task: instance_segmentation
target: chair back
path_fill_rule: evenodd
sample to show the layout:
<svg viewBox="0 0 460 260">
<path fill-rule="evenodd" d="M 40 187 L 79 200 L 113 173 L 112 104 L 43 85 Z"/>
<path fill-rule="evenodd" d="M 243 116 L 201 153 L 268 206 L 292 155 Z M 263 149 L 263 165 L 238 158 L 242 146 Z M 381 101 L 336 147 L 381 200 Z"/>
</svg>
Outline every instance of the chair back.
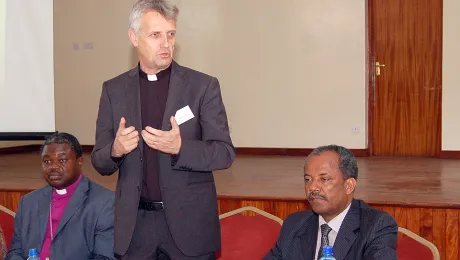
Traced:
<svg viewBox="0 0 460 260">
<path fill-rule="evenodd" d="M 11 248 L 10 247 L 10 243 L 14 232 L 14 223 L 15 213 L 7 208 L 4 207 L 0 205 L 0 227 L 3 232 L 4 238 L 6 242 L 7 249 Z"/>
<path fill-rule="evenodd" d="M 254 207 L 248 206 L 223 214 L 219 216 L 220 220 L 222 244 L 222 249 L 217 255 L 219 260 L 233 260 L 231 259 L 246 260 L 261 259 L 270 249 L 274 247 L 279 235 L 283 221 L 279 218 L 273 215 Z M 248 211 L 253 214 L 248 215 L 240 214 Z"/>
<path fill-rule="evenodd" d="M 437 248 L 434 244 L 412 232 L 404 228 L 399 227 L 398 229 L 399 233 L 398 238 L 396 252 L 397 250 L 398 260 L 439 260 L 440 256 L 439 252 Z"/>
</svg>

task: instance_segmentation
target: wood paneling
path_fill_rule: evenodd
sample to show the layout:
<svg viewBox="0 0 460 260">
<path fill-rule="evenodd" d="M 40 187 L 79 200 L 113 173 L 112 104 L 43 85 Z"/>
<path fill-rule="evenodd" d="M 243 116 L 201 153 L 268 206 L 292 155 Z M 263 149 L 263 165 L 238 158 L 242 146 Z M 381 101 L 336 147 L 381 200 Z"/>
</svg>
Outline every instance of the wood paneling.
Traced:
<svg viewBox="0 0 460 260">
<path fill-rule="evenodd" d="M 420 233 L 421 227 L 421 221 L 420 208 L 408 208 L 407 211 L 406 228 L 410 230 L 418 235 L 421 235 L 421 231 Z"/>
<path fill-rule="evenodd" d="M 460 259 L 459 248 L 460 248 L 459 231 L 460 221 L 459 216 L 460 212 L 459 210 L 455 210 L 447 209 L 446 212 L 446 250 L 445 259 Z M 454 245 L 459 245 L 458 247 L 454 247 Z"/>
<path fill-rule="evenodd" d="M 433 228 L 432 230 L 433 224 L 433 215 L 432 213 L 433 209 L 426 208 L 422 208 L 421 210 L 420 208 L 420 216 L 421 220 L 420 225 L 420 235 L 430 241 L 433 241 Z"/>
<path fill-rule="evenodd" d="M 237 147 L 236 150 L 237 155 L 273 155 L 296 156 L 306 156 L 312 152 L 314 148 L 266 148 L 244 147 Z M 350 149 L 356 157 L 365 157 L 370 155 L 368 149 Z"/>
<path fill-rule="evenodd" d="M 385 65 L 381 69 L 381 76 L 371 75 L 370 80 L 373 87 L 370 100 L 370 112 L 373 112 L 370 141 L 371 153 L 375 155 L 406 156 L 438 156 L 441 149 L 441 126 L 442 62 L 442 0 L 370 0 L 369 7 L 370 52 L 370 73 L 375 71 L 375 61 Z"/>
<path fill-rule="evenodd" d="M 446 150 L 442 150 L 440 153 L 440 158 L 449 159 L 460 159 L 460 151 L 454 151 Z"/>
<path fill-rule="evenodd" d="M 31 191 L 26 191 L 4 190 L 0 190 L 0 205 L 1 205 L 15 212 L 16 212 L 19 204 L 20 198 L 26 194 Z"/>
<path fill-rule="evenodd" d="M 35 145 L 28 145 L 9 147 L 4 147 L 0 148 L 0 155 L 9 155 L 21 153 L 26 153 L 37 152 L 41 149 L 41 145 L 33 144 Z M 91 153 L 93 149 L 94 145 L 82 145 L 82 148 L 83 152 L 87 153 Z"/>
<path fill-rule="evenodd" d="M 368 124 L 368 150 L 370 155 L 374 155 L 374 134 L 375 136 L 374 127 L 375 101 L 375 73 L 374 34 L 374 6 L 373 8 L 374 1 L 368 0 L 367 3 L 367 11 L 366 15 L 367 25 L 367 39 L 368 43 L 367 56 L 367 64 L 368 68 L 367 72 L 368 78 L 368 93 L 367 100 L 368 104 L 367 108 Z"/>
<path fill-rule="evenodd" d="M 237 147 L 236 150 L 237 154 L 242 155 L 274 155 L 297 156 L 306 156 L 313 151 L 313 148 L 271 148 L 249 147 Z M 22 153 L 26 153 L 35 152 L 40 150 L 41 145 L 24 145 L 26 146 L 8 147 L 0 148 L 0 155 L 8 155 Z M 351 149 L 355 156 L 360 157 L 365 157 L 370 155 L 368 149 Z M 82 148 L 85 153 L 91 153 L 93 149 L 94 145 L 82 145 Z"/>
<path fill-rule="evenodd" d="M 40 150 L 40 146 L 38 145 L 24 145 L 22 146 L 4 147 L 0 148 L 0 155 L 8 155 L 22 153 L 28 153 L 35 152 Z"/>
</svg>

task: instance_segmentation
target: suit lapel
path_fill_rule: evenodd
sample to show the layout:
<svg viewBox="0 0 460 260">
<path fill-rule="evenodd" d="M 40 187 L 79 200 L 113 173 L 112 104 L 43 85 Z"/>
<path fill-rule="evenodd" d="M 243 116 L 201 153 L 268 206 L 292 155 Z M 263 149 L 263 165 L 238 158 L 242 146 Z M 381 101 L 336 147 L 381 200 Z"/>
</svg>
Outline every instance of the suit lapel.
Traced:
<svg viewBox="0 0 460 260">
<path fill-rule="evenodd" d="M 83 204 L 85 201 L 87 197 L 87 192 L 89 189 L 89 182 L 87 178 L 83 176 L 75 191 L 71 197 L 66 207 L 63 215 L 59 223 L 58 229 L 57 230 L 55 236 L 57 236 L 62 229 L 75 213 Z"/>
<path fill-rule="evenodd" d="M 305 230 L 305 233 L 300 236 L 300 240 L 302 251 L 303 260 L 304 259 L 314 259 L 316 247 L 317 238 L 318 226 L 318 216 L 314 213 L 307 221 L 307 222 L 306 226 L 301 230 Z"/>
<path fill-rule="evenodd" d="M 125 117 L 127 121 L 127 127 L 134 126 L 136 130 L 140 133 L 142 130 L 142 122 L 141 107 L 140 92 L 139 71 L 137 66 L 131 70 L 128 74 L 129 78 L 128 77 L 128 82 L 124 87 L 124 97 L 119 97 L 122 99 L 126 98 L 127 102 L 127 109 L 130 113 Z M 138 147 L 140 150 L 141 156 L 143 156 L 143 138 L 140 138 L 140 141 Z"/>
<path fill-rule="evenodd" d="M 176 110 L 181 108 L 177 108 L 177 104 L 179 103 L 181 96 L 184 92 L 184 89 L 187 83 L 187 77 L 181 66 L 174 61 L 173 61 L 172 65 L 169 85 L 168 96 L 162 123 L 162 127 L 161 127 L 163 131 L 169 131 L 171 128 L 170 117 L 175 115 Z"/>
<path fill-rule="evenodd" d="M 38 205 L 38 219 L 39 229 L 40 249 L 42 245 L 46 234 L 46 230 L 49 222 L 49 215 L 50 203 L 52 199 L 52 190 L 51 186 L 47 185 L 44 189 L 42 194 L 43 198 L 39 200 Z"/>
<path fill-rule="evenodd" d="M 357 201 L 353 200 L 349 210 L 341 226 L 333 247 L 334 257 L 338 260 L 342 260 L 346 257 L 357 236 L 355 230 L 359 229 L 360 221 L 360 217 L 359 206 Z"/>
</svg>

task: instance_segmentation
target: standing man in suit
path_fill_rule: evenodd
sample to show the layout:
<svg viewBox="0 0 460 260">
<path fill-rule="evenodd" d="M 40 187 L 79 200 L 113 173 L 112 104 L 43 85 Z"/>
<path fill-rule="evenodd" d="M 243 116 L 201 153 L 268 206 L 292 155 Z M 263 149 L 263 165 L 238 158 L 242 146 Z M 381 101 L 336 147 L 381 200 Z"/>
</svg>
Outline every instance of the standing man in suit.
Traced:
<svg viewBox="0 0 460 260">
<path fill-rule="evenodd" d="M 40 150 L 43 176 L 49 185 L 34 191 L 22 197 L 15 217 L 14 235 L 11 241 L 11 247 L 4 260 L 23 260 L 28 258 L 29 249 L 35 248 L 40 252 L 39 257 L 44 260 L 47 258 L 54 259 L 79 260 L 98 259 L 115 259 L 113 254 L 114 234 L 113 222 L 114 218 L 114 207 L 115 197 L 113 192 L 95 183 L 82 175 L 82 166 L 83 162 L 82 149 L 77 139 L 72 135 L 65 133 L 56 133 L 48 138 Z"/>
<path fill-rule="evenodd" d="M 115 254 L 118 259 L 129 260 L 158 259 L 215 259 L 215 252 L 220 249 L 220 228 L 218 216 L 216 190 L 212 171 L 230 167 L 236 155 L 229 133 L 226 113 L 217 79 L 197 71 L 179 65 L 173 59 L 178 8 L 165 0 L 139 0 L 133 7 L 130 16 L 129 38 L 138 51 L 139 63 L 135 68 L 103 83 L 96 128 L 96 142 L 92 155 L 93 166 L 101 175 L 112 175 L 118 168 L 119 172 L 116 192 L 115 235 Z"/>
<path fill-rule="evenodd" d="M 369 207 L 364 201 L 353 199 L 353 193 L 355 189 L 358 175 L 358 168 L 356 159 L 352 153 L 344 147 L 330 145 L 316 148 L 307 158 L 304 168 L 305 191 L 309 202 L 313 210 L 299 212 L 289 215 L 284 222 L 279 238 L 274 248 L 268 252 L 264 259 L 268 260 L 275 259 L 319 259 L 322 255 L 322 248 L 326 245 L 332 246 L 334 255 L 337 260 L 345 260 L 375 259 L 388 260 L 397 259 L 396 247 L 398 227 L 392 216 L 385 212 Z"/>
</svg>

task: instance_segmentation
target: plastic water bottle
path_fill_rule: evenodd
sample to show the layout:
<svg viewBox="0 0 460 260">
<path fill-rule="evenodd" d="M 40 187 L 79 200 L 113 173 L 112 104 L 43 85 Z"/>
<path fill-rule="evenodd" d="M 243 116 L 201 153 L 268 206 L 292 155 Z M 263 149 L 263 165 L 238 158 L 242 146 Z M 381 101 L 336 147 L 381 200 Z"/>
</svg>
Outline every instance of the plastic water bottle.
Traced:
<svg viewBox="0 0 460 260">
<path fill-rule="evenodd" d="M 321 258 L 319 259 L 322 260 L 336 260 L 333 256 L 333 248 L 330 246 L 327 245 L 323 247 L 323 254 Z"/>
<path fill-rule="evenodd" d="M 29 249 L 29 258 L 28 256 L 27 260 L 40 260 L 39 258 L 39 254 L 37 249 L 36 248 L 33 248 Z"/>
</svg>

